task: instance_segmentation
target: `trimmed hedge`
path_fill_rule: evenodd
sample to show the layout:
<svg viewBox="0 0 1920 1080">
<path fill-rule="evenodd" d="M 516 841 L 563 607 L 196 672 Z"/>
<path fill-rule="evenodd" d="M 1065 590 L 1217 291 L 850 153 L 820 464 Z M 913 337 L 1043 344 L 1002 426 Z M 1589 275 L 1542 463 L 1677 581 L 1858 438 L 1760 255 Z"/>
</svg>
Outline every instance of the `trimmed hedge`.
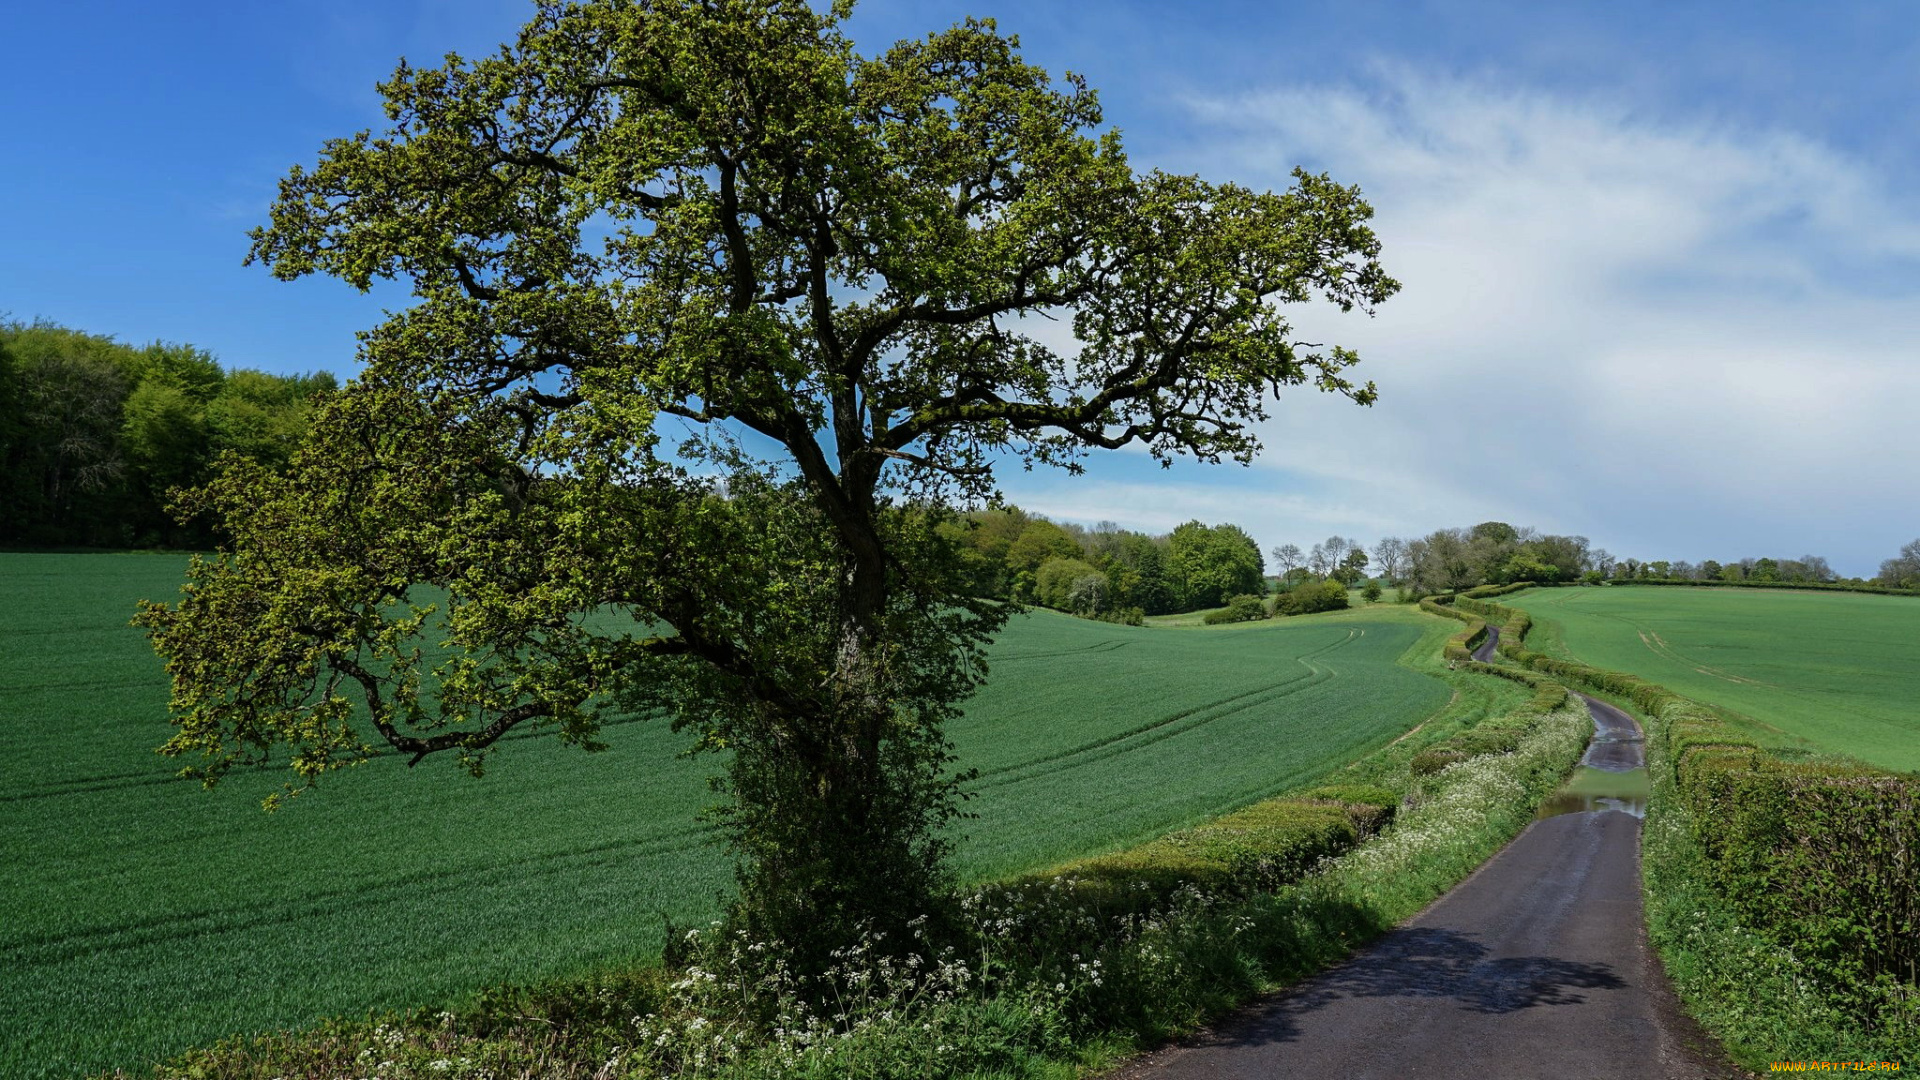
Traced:
<svg viewBox="0 0 1920 1080">
<path fill-rule="evenodd" d="M 1802 960 L 1817 964 L 1842 990 L 1889 981 L 1920 987 L 1920 783 L 1873 769 L 1785 763 L 1748 748 L 1694 745 L 1678 763 L 1679 791 L 1697 823 L 1709 823 L 1696 830 L 1711 880 L 1746 923 L 1768 928 Z"/>
<path fill-rule="evenodd" d="M 1845 583 L 1775 581 L 1771 582 L 1747 581 L 1661 579 L 1648 578 L 1611 581 L 1609 585 L 1631 585 L 1727 588 L 1775 589 L 1818 591 L 1838 591 L 1909 597 L 1920 597 L 1920 590 L 1865 584 L 1856 585 Z"/>
<path fill-rule="evenodd" d="M 1484 621 L 1452 606 L 1457 597 L 1425 597 L 1418 602 L 1421 609 L 1431 614 L 1463 620 L 1468 623 L 1467 629 L 1450 637 L 1443 647 L 1443 654 L 1447 660 L 1458 662 L 1468 662 L 1472 660 L 1472 651 L 1485 637 L 1487 628 Z"/>
<path fill-rule="evenodd" d="M 1121 852 L 1078 860 L 987 887 L 988 894 L 1017 895 L 1036 890 L 1056 889 L 1059 880 L 1073 880 L 1074 911 L 1095 911 L 1107 916 L 1144 912 L 1163 907 L 1180 891 L 1197 886 L 1216 896 L 1243 897 L 1271 891 L 1302 879 L 1324 860 L 1342 854 L 1387 827 L 1401 800 L 1392 790 L 1365 785 L 1331 785 L 1298 796 L 1267 800 L 1193 828 L 1174 832 Z M 1050 930 L 1036 928 L 1043 938 Z"/>
<path fill-rule="evenodd" d="M 1474 599 L 1484 599 L 1513 593 L 1532 588 L 1539 587 L 1536 582 L 1522 581 L 1503 584 L 1490 584 L 1477 587 L 1458 594 L 1459 598 Z"/>
<path fill-rule="evenodd" d="M 1535 692 L 1528 702 L 1510 715 L 1482 723 L 1417 753 L 1409 763 L 1410 771 L 1417 776 L 1436 773 L 1457 762 L 1488 754 L 1504 754 L 1514 751 L 1535 718 L 1555 711 L 1567 703 L 1571 693 L 1563 685 L 1532 673 L 1470 660 L 1463 665 L 1469 670 L 1508 679 L 1532 687 Z"/>
</svg>

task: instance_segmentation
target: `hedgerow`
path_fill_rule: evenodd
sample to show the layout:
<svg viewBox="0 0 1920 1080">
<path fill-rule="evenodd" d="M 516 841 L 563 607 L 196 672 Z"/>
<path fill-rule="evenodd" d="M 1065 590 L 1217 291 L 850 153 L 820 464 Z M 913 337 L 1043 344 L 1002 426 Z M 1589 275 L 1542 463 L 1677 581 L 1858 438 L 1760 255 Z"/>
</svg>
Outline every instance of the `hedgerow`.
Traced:
<svg viewBox="0 0 1920 1080">
<path fill-rule="evenodd" d="M 1748 580 L 1730 581 L 1717 579 L 1700 580 L 1647 578 L 1628 578 L 1611 581 L 1611 585 L 1700 587 L 1709 588 L 1776 589 L 1813 591 L 1836 591 L 1912 597 L 1920 596 L 1919 590 L 1860 583 L 1796 581 L 1760 581 Z"/>
<path fill-rule="evenodd" d="M 1431 614 L 1462 620 L 1468 624 L 1466 629 L 1450 637 L 1443 646 L 1443 654 L 1449 661 L 1464 662 L 1472 660 L 1472 652 L 1486 636 L 1487 628 L 1484 621 L 1455 607 L 1458 597 L 1438 596 L 1422 598 L 1419 602 L 1421 609 Z"/>
</svg>

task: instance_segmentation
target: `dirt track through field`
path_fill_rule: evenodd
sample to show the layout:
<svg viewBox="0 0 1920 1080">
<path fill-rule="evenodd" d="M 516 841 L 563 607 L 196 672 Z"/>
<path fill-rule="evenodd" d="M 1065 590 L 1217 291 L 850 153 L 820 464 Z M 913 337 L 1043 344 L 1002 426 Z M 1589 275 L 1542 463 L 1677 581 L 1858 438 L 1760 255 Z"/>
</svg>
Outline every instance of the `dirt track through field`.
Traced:
<svg viewBox="0 0 1920 1080">
<path fill-rule="evenodd" d="M 1638 861 L 1641 820 L 1627 813 L 1608 810 L 1565 814 L 1536 821 L 1510 845 L 1442 899 L 1344 964 L 1242 1011 L 1200 1037 L 1142 1058 L 1117 1074 L 1114 1080 L 1248 1080 L 1285 1077 L 1399 1078 L 1403 1077 L 1690 1078 L 1743 1076 L 1681 1010 L 1644 936 Z M 1630 716 L 1587 697 L 1597 732 L 1583 765 L 1621 772 L 1641 765 L 1640 731 Z"/>
</svg>

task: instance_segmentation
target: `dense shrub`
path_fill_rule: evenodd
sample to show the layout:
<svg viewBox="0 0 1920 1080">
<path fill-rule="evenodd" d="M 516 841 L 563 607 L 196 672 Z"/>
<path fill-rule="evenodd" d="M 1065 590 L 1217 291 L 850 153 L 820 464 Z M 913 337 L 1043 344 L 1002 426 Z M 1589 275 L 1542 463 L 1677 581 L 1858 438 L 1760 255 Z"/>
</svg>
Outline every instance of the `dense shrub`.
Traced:
<svg viewBox="0 0 1920 1080">
<path fill-rule="evenodd" d="M 1034 576 L 1034 598 L 1040 605 L 1089 616 L 1098 612 L 1105 606 L 1107 579 L 1097 568 L 1079 558 L 1050 558 L 1040 565 Z"/>
<path fill-rule="evenodd" d="M 1920 987 L 1920 783 L 1872 769 L 1788 764 L 1749 749 L 1696 747 L 1678 763 L 1680 791 L 1700 828 L 1698 837 L 1711 878 L 1746 922 L 1770 929 L 1795 955 L 1818 964 L 1844 984 L 1893 980 Z"/>
<path fill-rule="evenodd" d="M 1300 585 L 1276 597 L 1274 611 L 1275 616 L 1310 614 L 1347 608 L 1349 604 L 1347 588 L 1338 581 L 1327 580 Z"/>
<path fill-rule="evenodd" d="M 1266 618 L 1268 613 L 1264 601 L 1258 596 L 1247 594 L 1232 596 L 1225 608 L 1207 613 L 1202 620 L 1208 624 L 1219 624 L 1252 621 Z"/>
</svg>

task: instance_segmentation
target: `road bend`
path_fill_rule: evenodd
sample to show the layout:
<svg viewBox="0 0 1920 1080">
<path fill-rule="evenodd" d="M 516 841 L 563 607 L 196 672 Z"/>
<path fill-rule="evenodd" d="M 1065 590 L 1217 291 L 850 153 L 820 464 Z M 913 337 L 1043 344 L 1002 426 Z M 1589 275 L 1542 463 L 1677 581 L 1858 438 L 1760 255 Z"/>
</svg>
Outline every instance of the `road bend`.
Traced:
<svg viewBox="0 0 1920 1080">
<path fill-rule="evenodd" d="M 1409 1077 L 1692 1078 L 1743 1076 L 1680 1008 L 1645 937 L 1639 883 L 1639 817 L 1609 808 L 1538 819 L 1501 852 L 1429 908 L 1336 968 L 1255 1004 L 1189 1041 L 1145 1056 L 1116 1073 L 1113 1080 L 1265 1080 L 1282 1077 L 1397 1078 Z M 1642 766 L 1641 732 L 1631 716 L 1588 697 L 1597 732 L 1582 764 L 1611 772 Z"/>
</svg>

